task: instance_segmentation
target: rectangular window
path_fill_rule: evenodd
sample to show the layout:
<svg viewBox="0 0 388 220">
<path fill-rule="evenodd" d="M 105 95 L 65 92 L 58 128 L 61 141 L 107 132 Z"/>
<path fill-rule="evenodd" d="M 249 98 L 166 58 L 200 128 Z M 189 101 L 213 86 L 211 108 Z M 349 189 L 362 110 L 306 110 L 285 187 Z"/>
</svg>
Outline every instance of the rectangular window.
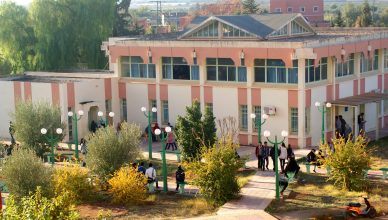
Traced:
<svg viewBox="0 0 388 220">
<path fill-rule="evenodd" d="M 120 109 L 121 121 L 127 121 L 127 103 L 126 99 L 120 99 L 120 104 L 121 108 Z"/>
<path fill-rule="evenodd" d="M 68 132 L 69 142 L 72 141 L 73 141 L 73 119 L 72 117 L 68 117 Z M 73 111 L 71 107 L 68 107 L 68 112 Z"/>
<path fill-rule="evenodd" d="M 253 120 L 253 124 L 254 130 L 257 130 L 258 129 L 256 121 L 258 120 L 258 117 L 261 117 L 261 106 L 253 106 L 253 112 L 256 116 L 257 117 Z"/>
<path fill-rule="evenodd" d="M 361 53 L 360 64 L 360 71 L 361 73 L 368 72 L 373 70 L 373 67 L 372 58 L 365 57 L 363 53 Z"/>
<path fill-rule="evenodd" d="M 290 133 L 295 135 L 296 134 L 298 133 L 298 108 L 290 108 Z"/>
<path fill-rule="evenodd" d="M 248 129 L 248 116 L 247 105 L 240 105 L 240 130 L 244 130 L 244 131 Z"/>
<path fill-rule="evenodd" d="M 388 49 L 384 49 L 384 68 L 387 69 L 388 67 Z"/>
<path fill-rule="evenodd" d="M 305 134 L 307 135 L 311 134 L 310 133 L 311 116 L 310 107 L 306 107 L 305 110 Z"/>
<path fill-rule="evenodd" d="M 315 60 L 311 59 L 306 59 L 305 64 L 305 81 L 306 83 L 318 81 L 327 79 L 327 58 L 325 57 L 319 61 L 319 63 L 318 67 L 315 67 Z"/>
<path fill-rule="evenodd" d="M 313 12 L 318 12 L 319 7 L 318 6 L 314 6 L 313 8 Z"/>
<path fill-rule="evenodd" d="M 293 13 L 293 8 L 292 7 L 288 7 L 287 10 L 287 12 L 291 13 L 292 11 Z"/>
<path fill-rule="evenodd" d="M 305 12 L 305 7 L 300 7 L 300 12 Z"/>
<path fill-rule="evenodd" d="M 232 59 L 228 58 L 207 58 L 206 60 L 207 64 L 206 69 L 207 67 L 207 80 L 212 81 L 219 81 L 240 82 L 246 82 L 246 67 L 240 66 L 242 67 L 239 67 L 235 66 L 234 62 Z"/>
<path fill-rule="evenodd" d="M 293 68 L 285 68 L 285 64 L 282 60 L 278 59 L 254 59 L 254 66 L 255 82 L 278 83 L 289 83 L 293 84 L 297 83 L 297 78 L 298 66 L 297 59 L 293 61 Z"/>
<path fill-rule="evenodd" d="M 156 77 L 155 68 L 155 64 L 144 64 L 143 59 L 139 56 L 122 56 L 121 59 L 121 75 L 122 77 L 141 78 L 154 78 Z"/>
<path fill-rule="evenodd" d="M 150 110 L 154 107 L 158 108 L 157 107 L 157 103 L 156 100 L 149 100 L 149 110 Z M 152 122 L 157 122 L 157 112 L 153 112 L 151 111 L 152 116 L 151 121 Z"/>
<path fill-rule="evenodd" d="M 199 80 L 199 74 L 200 76 L 199 70 L 199 66 L 197 65 L 192 65 L 191 68 L 191 80 Z"/>
<path fill-rule="evenodd" d="M 281 13 L 281 8 L 275 8 L 275 12 L 277 13 Z"/>
<path fill-rule="evenodd" d="M 336 77 L 341 77 L 349 75 L 353 75 L 354 73 L 354 52 L 347 57 L 347 59 L 342 62 L 338 60 L 337 59 L 336 66 Z"/>
<path fill-rule="evenodd" d="M 374 70 L 378 70 L 379 55 L 379 52 L 377 48 L 374 52 L 373 68 Z"/>
<path fill-rule="evenodd" d="M 162 124 L 167 125 L 169 121 L 169 114 L 168 101 L 162 101 Z"/>
</svg>

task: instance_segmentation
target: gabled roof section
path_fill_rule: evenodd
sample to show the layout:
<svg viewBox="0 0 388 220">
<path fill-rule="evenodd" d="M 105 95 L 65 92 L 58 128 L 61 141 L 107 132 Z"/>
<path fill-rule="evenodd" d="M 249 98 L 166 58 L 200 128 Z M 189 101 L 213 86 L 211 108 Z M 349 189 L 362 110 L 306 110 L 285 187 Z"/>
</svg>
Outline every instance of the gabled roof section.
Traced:
<svg viewBox="0 0 388 220">
<path fill-rule="evenodd" d="M 275 38 L 290 38 L 295 36 L 314 35 L 314 31 L 304 17 L 300 14 L 264 14 L 260 15 L 244 15 L 222 16 L 213 16 L 209 17 L 203 16 L 196 17 L 188 27 L 188 29 L 177 39 L 206 39 L 210 40 L 235 39 L 244 39 L 263 40 Z M 212 35 L 206 34 L 211 31 Z"/>
</svg>

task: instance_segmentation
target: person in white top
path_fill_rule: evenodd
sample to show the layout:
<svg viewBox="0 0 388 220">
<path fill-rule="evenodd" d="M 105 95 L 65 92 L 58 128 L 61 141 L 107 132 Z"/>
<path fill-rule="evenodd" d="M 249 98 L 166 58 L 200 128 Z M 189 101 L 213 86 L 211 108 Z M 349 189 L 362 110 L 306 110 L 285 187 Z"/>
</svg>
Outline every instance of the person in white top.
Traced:
<svg viewBox="0 0 388 220">
<path fill-rule="evenodd" d="M 156 184 L 156 188 L 160 188 L 158 186 L 158 182 L 156 174 L 156 171 L 154 167 L 153 169 L 153 164 L 151 163 L 149 163 L 149 168 L 147 169 L 146 170 L 145 174 L 148 179 L 148 183 L 150 183 L 155 182 Z"/>
<path fill-rule="evenodd" d="M 284 173 L 285 163 L 286 158 L 287 160 L 287 149 L 284 143 L 284 141 L 281 145 L 280 149 L 279 160 L 280 160 L 281 172 Z"/>
</svg>

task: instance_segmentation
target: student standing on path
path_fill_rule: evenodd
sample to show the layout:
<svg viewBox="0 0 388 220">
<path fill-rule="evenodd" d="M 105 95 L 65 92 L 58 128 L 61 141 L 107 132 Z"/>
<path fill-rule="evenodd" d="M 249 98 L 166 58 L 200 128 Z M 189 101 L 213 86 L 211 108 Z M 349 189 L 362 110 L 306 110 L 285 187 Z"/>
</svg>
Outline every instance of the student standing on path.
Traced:
<svg viewBox="0 0 388 220">
<path fill-rule="evenodd" d="M 264 143 L 263 150 L 263 155 L 262 153 L 263 160 L 263 167 L 265 166 L 268 171 L 269 169 L 268 167 L 269 163 L 269 157 L 268 159 L 270 152 L 270 147 L 268 146 L 266 140 Z"/>
<path fill-rule="evenodd" d="M 288 161 L 293 155 L 294 157 L 294 154 L 292 148 L 290 144 L 288 144 L 287 149 L 287 157 Z"/>
<path fill-rule="evenodd" d="M 264 170 L 264 168 L 263 163 L 264 163 L 262 155 L 263 151 L 263 147 L 261 142 L 260 141 L 257 147 L 256 145 L 255 154 L 258 160 L 258 169 Z"/>
<path fill-rule="evenodd" d="M 182 165 L 179 165 L 177 170 L 176 173 L 176 183 L 177 185 L 176 190 L 177 192 L 179 188 L 179 184 L 181 184 L 185 182 L 185 175 L 184 171 L 181 166 Z"/>
<path fill-rule="evenodd" d="M 156 175 L 156 171 L 154 167 L 153 169 L 153 164 L 151 163 L 149 163 L 149 167 L 145 172 L 145 174 L 148 179 L 148 183 L 152 183 L 155 182 L 156 184 L 156 188 L 159 188 L 158 183 L 158 181 Z"/>
<path fill-rule="evenodd" d="M 280 150 L 279 161 L 280 159 L 281 172 L 284 173 L 285 163 L 286 158 L 287 160 L 287 149 L 284 143 L 284 141 L 281 145 Z"/>
</svg>

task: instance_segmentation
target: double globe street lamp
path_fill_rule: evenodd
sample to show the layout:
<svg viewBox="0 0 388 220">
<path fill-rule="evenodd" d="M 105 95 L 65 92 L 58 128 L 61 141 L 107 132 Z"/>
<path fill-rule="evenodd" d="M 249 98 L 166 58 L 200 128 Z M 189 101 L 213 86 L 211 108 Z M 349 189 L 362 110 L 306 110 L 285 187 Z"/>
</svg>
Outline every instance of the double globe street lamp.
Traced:
<svg viewBox="0 0 388 220">
<path fill-rule="evenodd" d="M 68 112 L 68 116 L 72 118 L 74 127 L 74 131 L 75 135 L 74 139 L 75 149 L 75 156 L 77 160 L 79 160 L 78 143 L 78 122 L 82 117 L 84 115 L 84 111 L 79 109 L 78 114 L 71 111 Z"/>
<path fill-rule="evenodd" d="M 166 155 L 166 151 L 165 142 L 168 135 L 171 131 L 171 127 L 167 126 L 165 129 L 165 132 L 161 133 L 163 132 L 159 129 L 156 129 L 154 134 L 158 136 L 161 135 L 161 141 L 162 153 L 161 151 L 162 158 L 163 168 L 162 166 L 163 184 L 163 191 L 166 192 L 168 191 L 167 178 L 167 172 Z"/>
<path fill-rule="evenodd" d="M 97 114 L 99 118 L 100 116 L 100 125 L 104 127 L 108 124 L 108 121 L 106 117 L 105 119 L 103 118 L 104 114 L 102 111 L 99 111 Z M 113 112 L 109 112 L 108 115 L 111 119 L 112 118 L 115 116 L 115 113 Z"/>
<path fill-rule="evenodd" d="M 274 162 L 275 166 L 274 168 L 275 170 L 276 192 L 276 199 L 279 199 L 280 197 L 279 180 L 278 161 L 278 144 L 279 144 L 283 143 L 285 139 L 288 135 L 288 132 L 284 130 L 280 133 L 283 138 L 284 139 L 278 142 L 278 139 L 276 134 L 275 137 L 274 141 L 270 140 L 269 138 L 271 134 L 270 131 L 266 130 L 263 134 L 270 143 L 274 145 L 275 155 L 275 159 L 274 157 L 275 163 Z"/>
<path fill-rule="evenodd" d="M 153 159 L 152 158 L 152 140 L 151 127 L 151 123 L 153 115 L 153 113 L 155 113 L 157 112 L 157 108 L 156 107 L 152 107 L 152 109 L 147 112 L 149 113 L 146 113 L 147 111 L 146 107 L 142 107 L 141 110 L 146 118 L 148 119 L 148 142 L 149 160 Z"/>
<path fill-rule="evenodd" d="M 59 136 L 54 136 L 54 133 L 52 132 L 49 133 L 49 136 L 46 136 L 47 132 L 48 132 L 46 128 L 43 128 L 40 130 L 41 134 L 45 135 L 46 139 L 49 144 L 51 148 L 51 164 L 54 165 L 54 147 L 60 140 Z M 58 128 L 55 130 L 56 134 L 61 135 L 63 132 L 62 128 Z"/>
<path fill-rule="evenodd" d="M 322 116 L 321 139 L 321 144 L 325 144 L 325 127 L 324 123 L 325 119 L 325 113 L 329 112 L 328 111 L 328 108 L 331 108 L 332 104 L 330 103 L 326 103 L 322 105 L 321 104 L 322 103 L 318 102 L 319 101 L 315 102 L 315 106 L 317 107 L 319 112 L 321 112 Z"/>
<path fill-rule="evenodd" d="M 269 115 L 265 114 L 264 114 L 260 117 L 256 117 L 256 115 L 257 114 L 253 113 L 250 115 L 251 117 L 255 122 L 258 133 L 258 145 L 260 141 L 261 143 L 261 129 L 262 125 L 264 125 L 266 121 L 269 117 Z M 261 119 L 262 117 L 263 121 Z"/>
</svg>

